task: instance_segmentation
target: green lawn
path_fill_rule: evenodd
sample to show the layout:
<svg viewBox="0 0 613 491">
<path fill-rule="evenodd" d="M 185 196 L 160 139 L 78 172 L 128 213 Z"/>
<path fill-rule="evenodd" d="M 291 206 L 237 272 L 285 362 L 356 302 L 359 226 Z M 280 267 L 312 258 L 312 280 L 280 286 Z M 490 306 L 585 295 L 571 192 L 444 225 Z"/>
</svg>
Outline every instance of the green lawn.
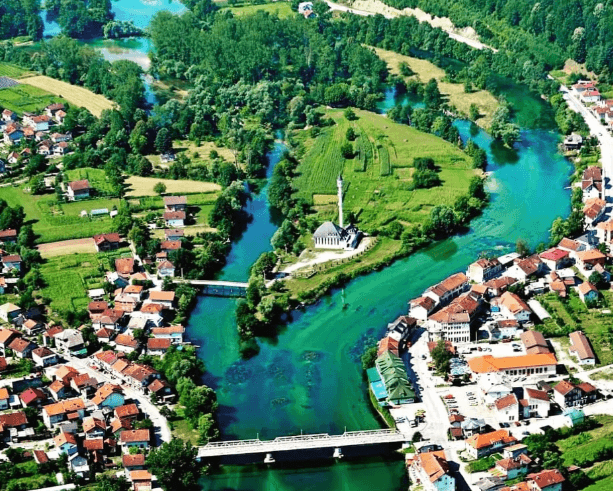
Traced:
<svg viewBox="0 0 613 491">
<path fill-rule="evenodd" d="M 49 299 L 51 308 L 56 311 L 77 310 L 85 308 L 89 302 L 87 290 L 101 287 L 104 273 L 109 270 L 114 270 L 114 259 L 123 256 L 131 256 L 128 247 L 107 253 L 74 254 L 48 258 L 41 268 L 41 272 L 47 286 L 39 292 L 43 297 Z"/>
<path fill-rule="evenodd" d="M 280 18 L 286 18 L 296 13 L 292 11 L 290 3 L 285 1 L 276 2 L 258 5 L 247 5 L 228 8 L 233 14 L 238 16 L 245 15 L 251 15 L 258 11 L 265 11 L 272 14 L 277 13 Z"/>
<path fill-rule="evenodd" d="M 66 181 L 69 182 L 87 179 L 91 187 L 95 189 L 99 195 L 113 195 L 114 189 L 108 181 L 105 171 L 102 169 L 88 168 L 80 168 L 66 171 Z"/>
<path fill-rule="evenodd" d="M 17 66 L 6 63 L 0 63 L 0 76 L 10 77 L 15 79 L 20 77 L 24 74 L 29 72 L 28 71 Z"/>
<path fill-rule="evenodd" d="M 348 121 L 341 110 L 328 110 L 327 115 L 335 121 L 336 125 L 326 129 L 315 139 L 309 138 L 305 131 L 298 131 L 295 138 L 303 140 L 306 152 L 298 168 L 299 175 L 294 184 L 298 195 L 313 203 L 323 221 L 336 219 L 337 209 L 335 202 L 337 175 L 342 173 L 345 184 L 344 208 L 346 214 L 351 211 L 359 215 L 359 224 L 362 229 L 371 232 L 395 219 L 406 225 L 424 222 L 433 207 L 439 204 L 453 205 L 457 198 L 467 194 L 470 179 L 475 175 L 470 159 L 457 147 L 433 135 L 420 132 L 413 128 L 395 123 L 384 117 L 367 111 L 356 110 L 357 121 Z M 419 157 L 431 157 L 440 169 L 439 176 L 443 184 L 429 189 L 410 190 L 413 160 Z M 355 150 L 366 156 L 347 160 L 341 156 L 340 147 L 345 140 L 346 130 L 352 126 L 359 137 L 353 142 Z"/>
<path fill-rule="evenodd" d="M 594 417 L 599 422 L 601 426 L 587 432 L 583 432 L 579 434 L 557 441 L 556 444 L 562 454 L 563 461 L 565 466 L 575 465 L 582 466 L 590 466 L 595 462 L 603 459 L 598 454 L 607 449 L 613 449 L 613 415 L 599 415 Z"/>
<path fill-rule="evenodd" d="M 39 88 L 28 85 L 20 85 L 0 90 L 0 107 L 6 108 L 20 114 L 24 112 L 40 112 L 47 106 L 53 103 L 62 101 L 63 99 Z"/>
</svg>

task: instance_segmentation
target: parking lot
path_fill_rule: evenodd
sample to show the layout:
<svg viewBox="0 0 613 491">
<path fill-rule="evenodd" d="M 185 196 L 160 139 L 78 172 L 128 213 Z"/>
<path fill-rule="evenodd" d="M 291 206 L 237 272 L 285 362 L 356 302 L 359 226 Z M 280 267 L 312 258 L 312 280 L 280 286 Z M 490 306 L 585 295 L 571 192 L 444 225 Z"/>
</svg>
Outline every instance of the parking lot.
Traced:
<svg viewBox="0 0 613 491">
<path fill-rule="evenodd" d="M 448 411 L 455 410 L 466 418 L 477 418 L 484 419 L 490 426 L 498 428 L 495 413 L 484 405 L 479 387 L 475 384 L 471 384 L 463 387 L 450 387 L 444 392 L 443 399 Z M 448 398 L 449 395 L 453 396 L 453 399 Z"/>
</svg>

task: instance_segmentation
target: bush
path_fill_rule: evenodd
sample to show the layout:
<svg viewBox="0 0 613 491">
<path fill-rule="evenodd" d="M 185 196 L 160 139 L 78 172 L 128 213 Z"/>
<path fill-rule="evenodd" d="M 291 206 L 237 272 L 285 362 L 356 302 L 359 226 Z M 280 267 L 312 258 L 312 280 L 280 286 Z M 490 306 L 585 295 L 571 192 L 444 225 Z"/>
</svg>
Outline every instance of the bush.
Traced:
<svg viewBox="0 0 613 491">
<path fill-rule="evenodd" d="M 350 142 L 346 142 L 341 146 L 340 150 L 341 154 L 345 159 L 349 159 L 353 158 L 354 154 L 354 151 L 353 146 Z"/>
</svg>

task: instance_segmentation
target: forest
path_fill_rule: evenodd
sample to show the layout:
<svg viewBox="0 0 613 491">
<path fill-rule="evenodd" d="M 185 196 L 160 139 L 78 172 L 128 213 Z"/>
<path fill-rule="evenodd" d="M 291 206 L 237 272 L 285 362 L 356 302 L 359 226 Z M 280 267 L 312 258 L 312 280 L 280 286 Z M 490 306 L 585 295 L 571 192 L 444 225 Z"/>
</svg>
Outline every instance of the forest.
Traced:
<svg viewBox="0 0 613 491">
<path fill-rule="evenodd" d="M 19 36 L 29 36 L 36 40 L 41 39 L 43 32 L 43 23 L 40 14 L 40 0 L 3 0 L 0 3 L 0 39 L 7 39 Z"/>
</svg>

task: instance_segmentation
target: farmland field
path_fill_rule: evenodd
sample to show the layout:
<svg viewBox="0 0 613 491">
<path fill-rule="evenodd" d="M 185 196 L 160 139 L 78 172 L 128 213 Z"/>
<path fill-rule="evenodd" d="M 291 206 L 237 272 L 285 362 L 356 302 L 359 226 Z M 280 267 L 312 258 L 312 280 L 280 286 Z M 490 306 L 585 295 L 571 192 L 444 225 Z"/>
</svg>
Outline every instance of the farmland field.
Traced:
<svg viewBox="0 0 613 491">
<path fill-rule="evenodd" d="M 77 86 L 45 76 L 34 76 L 21 79 L 20 82 L 41 89 L 43 89 L 63 98 L 73 105 L 86 108 L 94 115 L 99 117 L 104 109 L 113 109 L 115 104 L 102 95 L 96 94 L 85 88 Z"/>
<path fill-rule="evenodd" d="M 289 3 L 284 1 L 277 2 L 258 5 L 249 5 L 234 7 L 230 7 L 229 9 L 233 14 L 238 16 L 245 15 L 251 15 L 258 11 L 265 11 L 271 14 L 277 13 L 280 18 L 287 18 L 294 14 Z"/>
<path fill-rule="evenodd" d="M 423 133 L 405 125 L 396 124 L 384 117 L 367 111 L 355 110 L 358 120 L 350 122 L 344 118 L 342 110 L 331 110 L 326 113 L 338 124 L 323 130 L 315 140 L 307 137 L 304 131 L 297 132 L 296 139 L 302 139 L 307 151 L 298 168 L 299 177 L 295 181 L 295 188 L 299 196 L 313 203 L 322 220 L 334 220 L 336 216 L 336 179 L 341 172 L 345 182 L 344 211 L 359 214 L 360 227 L 367 231 L 371 231 L 396 219 L 406 223 L 421 223 L 428 217 L 431 209 L 438 204 L 452 205 L 458 197 L 466 194 L 470 180 L 475 174 L 469 158 L 457 147 L 433 135 Z M 410 190 L 410 167 L 416 157 L 431 157 L 440 169 L 439 176 L 443 185 L 428 189 Z M 350 125 L 358 135 L 353 143 L 354 148 L 371 146 L 366 155 L 365 171 L 356 168 L 355 160 L 360 159 L 359 155 L 348 161 L 341 156 L 339 148 Z"/>
<path fill-rule="evenodd" d="M 82 239 L 75 239 L 51 243 L 42 244 L 36 247 L 44 259 L 48 258 L 77 253 L 95 253 L 96 251 L 95 244 L 93 238 L 86 238 Z"/>
<path fill-rule="evenodd" d="M 118 257 L 129 256 L 131 251 L 127 248 L 106 253 L 77 253 L 69 255 L 50 257 L 41 267 L 41 272 L 47 286 L 40 291 L 41 296 L 50 300 L 50 305 L 53 310 L 78 310 L 86 308 L 89 301 L 86 290 L 102 287 L 103 271 L 114 269 L 114 259 Z"/>
<path fill-rule="evenodd" d="M 108 195 L 113 193 L 113 188 L 107 180 L 106 174 L 103 169 L 87 168 L 78 168 L 80 169 L 67 170 L 65 173 L 67 182 L 82 180 L 87 179 L 91 187 L 93 187 L 99 194 Z"/>
<path fill-rule="evenodd" d="M 31 73 L 17 66 L 6 63 L 0 63 L 0 76 L 4 76 L 16 79 L 26 74 Z"/>
<path fill-rule="evenodd" d="M 144 196 L 157 196 L 153 189 L 158 182 L 163 182 L 166 186 L 166 193 L 170 194 L 187 193 L 185 194 L 196 193 L 215 193 L 222 189 L 218 184 L 191 180 L 177 180 L 167 179 L 149 178 L 136 176 L 132 176 L 126 179 L 126 184 L 130 187 L 125 196 L 137 197 Z"/>
<path fill-rule="evenodd" d="M 21 115 L 24 112 L 41 112 L 47 106 L 53 103 L 62 101 L 61 98 L 46 91 L 41 88 L 20 84 L 20 85 L 0 90 L 0 106 L 15 112 Z"/>
<path fill-rule="evenodd" d="M 429 61 L 407 56 L 377 48 L 373 48 L 378 56 L 384 60 L 388 65 L 392 73 L 400 75 L 399 64 L 403 62 L 407 63 L 419 80 L 424 84 L 433 78 L 437 80 L 441 93 L 448 96 L 449 103 L 454 106 L 463 114 L 468 115 L 472 103 L 476 104 L 482 117 L 477 119 L 476 123 L 485 128 L 489 128 L 491 124 L 492 116 L 499 104 L 496 98 L 489 92 L 485 90 L 476 90 L 470 93 L 465 92 L 463 84 L 445 82 L 443 80 L 445 76 L 445 72 Z"/>
</svg>

